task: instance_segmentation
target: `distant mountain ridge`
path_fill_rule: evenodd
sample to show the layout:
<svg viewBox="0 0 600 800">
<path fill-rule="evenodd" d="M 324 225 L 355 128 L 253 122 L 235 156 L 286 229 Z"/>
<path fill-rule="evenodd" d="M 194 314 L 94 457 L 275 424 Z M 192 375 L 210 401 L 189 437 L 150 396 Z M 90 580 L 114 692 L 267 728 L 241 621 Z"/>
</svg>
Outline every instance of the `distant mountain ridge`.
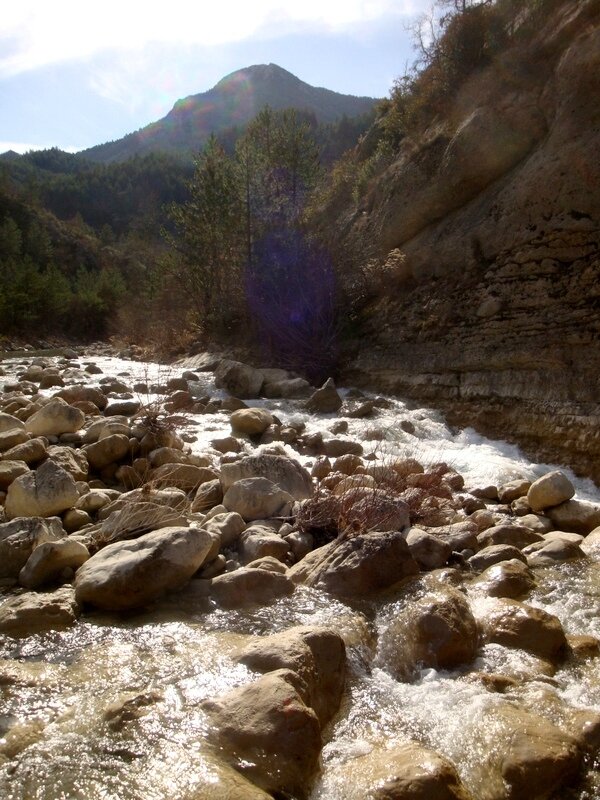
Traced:
<svg viewBox="0 0 600 800">
<path fill-rule="evenodd" d="M 346 95 L 307 84 L 288 71 L 274 64 L 261 64 L 241 69 L 225 77 L 210 90 L 178 101 L 164 118 L 122 138 L 84 150 L 80 155 L 87 160 L 103 163 L 123 161 L 133 156 L 159 151 L 186 153 L 198 151 L 211 133 L 218 133 L 236 126 L 243 127 L 267 104 L 276 110 L 294 108 L 313 113 L 319 123 L 333 122 L 345 116 L 354 117 L 370 112 L 378 99 Z"/>
</svg>

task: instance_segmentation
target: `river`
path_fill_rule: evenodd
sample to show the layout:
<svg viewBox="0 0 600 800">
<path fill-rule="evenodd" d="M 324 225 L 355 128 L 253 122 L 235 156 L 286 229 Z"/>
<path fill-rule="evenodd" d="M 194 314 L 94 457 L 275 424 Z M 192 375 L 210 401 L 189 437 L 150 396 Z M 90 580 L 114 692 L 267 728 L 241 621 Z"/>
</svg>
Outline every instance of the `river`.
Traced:
<svg viewBox="0 0 600 800">
<path fill-rule="evenodd" d="M 208 722 L 200 701 L 252 680 L 253 673 L 232 658 L 237 648 L 251 638 L 302 624 L 333 625 L 347 640 L 350 674 L 341 712 L 326 730 L 321 773 L 311 795 L 312 800 L 360 800 L 354 787 L 353 762 L 376 748 L 410 740 L 421 742 L 449 758 L 477 800 L 487 797 L 482 769 L 490 752 L 489 732 L 481 728 L 488 707 L 508 701 L 560 724 L 566 710 L 591 709 L 600 714 L 600 659 L 564 664 L 552 675 L 541 673 L 535 659 L 524 651 L 493 644 L 482 646 L 475 664 L 448 672 L 425 669 L 411 682 L 396 681 L 378 649 L 378 639 L 407 599 L 401 596 L 349 605 L 310 588 L 300 587 L 291 596 L 252 610 L 226 611 L 202 602 L 169 598 L 148 612 L 114 617 L 90 612 L 68 631 L 38 634 L 22 639 L 0 636 L 0 736 L 4 736 L 0 759 L 0 796 L 9 800 L 199 800 L 219 774 L 204 744 Z M 382 459 L 398 453 L 428 464 L 444 460 L 464 476 L 467 486 L 498 485 L 517 477 L 533 479 L 556 467 L 532 462 L 515 446 L 484 438 L 470 429 L 450 430 L 439 413 L 388 397 L 389 406 L 374 419 L 348 419 L 348 435 Z M 526 602 L 557 615 L 567 633 L 599 636 L 600 550 L 586 560 L 536 570 L 537 586 Z M 78 358 L 78 366 L 93 361 L 103 372 L 85 379 L 87 384 L 110 374 L 133 382 L 163 383 L 168 375 L 180 375 L 183 366 L 169 368 L 114 358 Z M 211 437 L 230 434 L 227 414 L 186 415 L 184 430 L 195 452 L 204 452 Z M 295 401 L 257 399 L 284 421 L 303 421 L 313 430 L 327 431 L 336 415 L 310 416 Z M 600 782 L 592 762 L 583 782 L 559 795 L 579 800 L 600 799 Z M 117 701 L 140 696 L 139 714 L 132 725 L 110 725 L 110 709 Z M 519 679 L 502 694 L 491 692 L 473 673 L 505 674 Z M 600 501 L 599 489 L 565 470 L 577 488 L 577 498 Z M 476 617 L 492 600 L 480 595 L 475 585 L 465 587 Z M 191 388 L 196 395 L 220 396 L 207 372 Z M 3 361 L 0 387 L 13 379 L 24 362 Z M 400 428 L 400 420 L 411 422 L 413 434 Z M 290 456 L 300 457 L 289 445 L 285 447 Z"/>
</svg>

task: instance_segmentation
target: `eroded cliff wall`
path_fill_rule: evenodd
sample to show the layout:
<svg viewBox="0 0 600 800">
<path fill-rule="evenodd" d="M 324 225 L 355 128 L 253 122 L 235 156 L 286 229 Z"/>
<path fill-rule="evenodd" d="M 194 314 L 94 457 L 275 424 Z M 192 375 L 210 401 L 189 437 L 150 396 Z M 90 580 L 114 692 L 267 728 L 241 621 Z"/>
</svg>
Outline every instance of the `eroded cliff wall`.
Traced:
<svg viewBox="0 0 600 800">
<path fill-rule="evenodd" d="M 382 257 L 395 247 L 407 254 L 402 277 L 389 295 L 374 302 L 364 313 L 364 332 L 344 377 L 354 382 L 388 389 L 444 409 L 451 420 L 519 443 L 538 458 L 564 462 L 600 483 L 600 0 L 565 1 L 526 47 L 510 51 L 461 89 L 452 117 L 431 128 L 419 142 L 405 140 L 398 156 L 345 227 L 348 241 L 370 236 Z"/>
</svg>

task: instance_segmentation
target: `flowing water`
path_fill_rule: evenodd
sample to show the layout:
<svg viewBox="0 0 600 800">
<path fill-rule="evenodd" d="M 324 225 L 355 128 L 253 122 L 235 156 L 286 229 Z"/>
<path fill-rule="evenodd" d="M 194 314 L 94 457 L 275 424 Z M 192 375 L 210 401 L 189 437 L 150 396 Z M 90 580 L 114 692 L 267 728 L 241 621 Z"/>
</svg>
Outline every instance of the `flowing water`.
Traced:
<svg viewBox="0 0 600 800">
<path fill-rule="evenodd" d="M 311 794 L 312 800 L 359 800 L 353 777 L 353 762 L 373 750 L 412 740 L 420 741 L 451 759 L 476 798 L 483 798 L 482 769 L 490 747 L 500 745 L 481 722 L 493 704 L 511 702 L 560 724 L 573 709 L 600 709 L 600 659 L 565 664 L 553 676 L 541 673 L 536 659 L 524 652 L 490 644 L 480 649 L 476 664 L 449 672 L 423 670 L 410 684 L 395 680 L 377 650 L 378 637 L 407 600 L 401 593 L 380 603 L 345 604 L 317 591 L 303 587 L 269 607 L 226 612 L 199 600 L 170 597 L 150 612 L 116 618 L 94 614 L 84 616 L 72 630 L 33 635 L 23 639 L 0 637 L 0 796 L 9 800 L 201 800 L 205 784 L 221 780 L 219 768 L 205 744 L 208 723 L 200 701 L 252 680 L 253 673 L 235 661 L 235 651 L 250 639 L 300 624 L 333 625 L 346 638 L 350 668 L 348 685 L 341 711 L 326 731 L 321 774 Z M 370 420 L 349 420 L 347 437 L 361 440 L 365 449 L 382 457 L 394 453 L 415 457 L 426 463 L 444 460 L 464 475 L 467 486 L 499 484 L 516 477 L 535 478 L 551 467 L 530 462 L 515 446 L 482 438 L 471 430 L 451 431 L 438 413 L 390 398 L 391 406 Z M 527 602 L 558 615 L 567 633 L 599 635 L 600 550 L 589 559 L 535 572 L 539 584 Z M 112 358 L 92 358 L 104 374 L 85 377 L 88 384 L 106 375 L 122 376 L 125 381 L 165 382 L 166 369 Z M 226 414 L 189 416 L 185 428 L 195 452 L 206 450 L 210 439 L 230 433 Z M 256 404 L 267 405 L 283 421 L 304 421 L 310 430 L 327 432 L 333 417 L 311 417 L 292 402 L 258 400 Z M 526 677 L 500 695 L 487 690 L 483 682 L 471 679 L 474 672 Z M 600 798 L 598 777 L 592 766 L 583 781 L 560 795 L 579 800 Z M 580 499 L 600 500 L 597 487 L 570 474 Z M 193 388 L 197 395 L 218 396 L 208 372 Z M 494 601 L 479 596 L 474 588 L 466 588 L 476 616 Z M 19 371 L 19 364 L 4 361 L 0 388 Z M 399 428 L 400 419 L 414 423 L 414 436 Z M 130 720 L 118 710 L 129 700 Z"/>
</svg>

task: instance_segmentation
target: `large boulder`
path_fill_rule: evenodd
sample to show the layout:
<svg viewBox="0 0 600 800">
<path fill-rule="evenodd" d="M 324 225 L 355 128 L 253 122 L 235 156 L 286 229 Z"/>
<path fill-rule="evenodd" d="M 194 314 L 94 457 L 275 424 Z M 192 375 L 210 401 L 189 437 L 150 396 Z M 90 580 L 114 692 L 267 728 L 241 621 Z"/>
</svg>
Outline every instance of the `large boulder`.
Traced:
<svg viewBox="0 0 600 800">
<path fill-rule="evenodd" d="M 17 417 L 11 414 L 0 412 L 0 434 L 10 430 L 20 429 L 25 430 L 25 423 Z"/>
<path fill-rule="evenodd" d="M 489 704 L 480 717 L 481 742 L 477 748 L 482 755 L 474 776 L 483 797 L 487 800 L 547 800 L 551 797 L 562 797 L 561 789 L 572 787 L 582 762 L 582 753 L 575 738 L 543 718 L 508 703 Z"/>
<path fill-rule="evenodd" d="M 521 648 L 538 657 L 550 662 L 556 662 L 562 659 L 566 653 L 567 643 L 565 634 L 559 618 L 543 610 L 512 599 L 501 599 L 490 609 L 483 614 L 480 622 L 485 640 L 510 647 Z"/>
<path fill-rule="evenodd" d="M 308 796 L 311 782 L 317 771 L 322 743 L 320 725 L 316 712 L 306 704 L 302 697 L 303 683 L 297 674 L 286 668 L 265 674 L 253 683 L 233 690 L 217 699 L 204 701 L 202 705 L 210 717 L 213 737 L 223 756 L 229 759 L 233 766 L 262 789 L 280 797 L 291 796 L 301 799 Z"/>
<path fill-rule="evenodd" d="M 79 497 L 74 477 L 52 460 L 46 460 L 37 470 L 29 472 L 15 479 L 11 484 L 8 490 L 5 505 L 5 511 L 8 519 L 19 517 L 31 516 L 50 517 L 61 513 L 74 505 Z"/>
<path fill-rule="evenodd" d="M 411 554 L 421 569 L 428 570 L 433 570 L 441 567 L 446 563 L 452 552 L 451 547 L 448 543 L 441 538 L 418 528 L 414 527 L 406 532 L 405 537 Z"/>
<path fill-rule="evenodd" d="M 467 600 L 461 592 L 445 585 L 440 584 L 419 599 L 407 604 L 381 635 L 377 657 L 378 664 L 400 680 L 411 680 L 419 668 L 451 669 L 461 665 L 471 663 L 475 657 L 478 645 L 478 627 Z"/>
<path fill-rule="evenodd" d="M 106 406 L 108 402 L 106 395 L 101 391 L 94 387 L 78 385 L 73 385 L 60 390 L 53 396 L 64 399 L 70 405 L 80 402 L 89 402 L 95 405 L 99 410 L 103 410 Z"/>
<path fill-rule="evenodd" d="M 19 573 L 19 581 L 22 586 L 31 589 L 36 589 L 44 585 L 58 580 L 65 569 L 75 570 L 88 560 L 90 556 L 88 550 L 82 543 L 68 537 L 57 541 L 44 542 L 36 547 Z"/>
<path fill-rule="evenodd" d="M 0 490 L 6 490 L 16 478 L 30 471 L 28 466 L 24 461 L 8 460 L 4 460 L 0 462 Z"/>
<path fill-rule="evenodd" d="M 71 474 L 76 481 L 86 481 L 88 477 L 89 466 L 86 455 L 83 450 L 65 446 L 55 446 L 48 447 L 47 454 L 49 458 Z"/>
<path fill-rule="evenodd" d="M 29 434 L 22 428 L 13 428 L 0 432 L 0 453 L 4 453 L 16 447 L 25 443 L 29 440 Z"/>
<path fill-rule="evenodd" d="M 468 559 L 468 563 L 471 568 L 475 570 L 484 570 L 495 564 L 510 560 L 518 560 L 526 563 L 526 557 L 519 548 L 506 544 L 496 544 L 484 547 Z"/>
<path fill-rule="evenodd" d="M 536 584 L 533 574 L 527 565 L 520 560 L 515 558 L 496 563 L 484 570 L 474 585 L 484 591 L 487 596 L 493 597 L 518 598 L 528 593 Z"/>
<path fill-rule="evenodd" d="M 222 465 L 220 478 L 224 491 L 237 481 L 245 478 L 256 477 L 264 477 L 276 484 L 282 489 L 290 494 L 295 500 L 301 500 L 312 496 L 313 490 L 312 480 L 308 471 L 295 460 L 284 456 L 261 454 L 261 455 L 245 457 L 239 461 Z"/>
<path fill-rule="evenodd" d="M 79 607 L 75 599 L 73 588 L 69 586 L 64 586 L 52 592 L 43 593 L 29 592 L 10 598 L 0 606 L 0 632 L 17 637 L 53 630 L 62 630 L 74 624 L 79 614 Z"/>
<path fill-rule="evenodd" d="M 268 569 L 248 567 L 243 567 L 236 570 L 222 574 L 212 579 L 210 587 L 210 593 L 212 597 L 221 607 L 230 609 L 264 605 L 268 605 L 278 598 L 291 595 L 294 591 L 295 585 L 288 576 Z"/>
<path fill-rule="evenodd" d="M 292 670 L 302 679 L 306 688 L 303 692 L 304 701 L 314 709 L 322 726 L 328 723 L 339 708 L 345 684 L 346 666 L 345 642 L 337 631 L 321 627 L 296 627 L 258 640 L 245 647 L 239 655 L 237 659 L 255 671 L 266 672 L 284 668 Z"/>
<path fill-rule="evenodd" d="M 203 563 L 213 545 L 213 539 L 207 531 L 191 528 L 168 527 L 144 535 L 132 541 L 117 542 L 104 548 L 86 562 L 77 572 L 75 584 L 77 600 L 107 610 L 121 610 L 142 607 L 166 592 L 179 588 L 187 582 Z"/>
<path fill-rule="evenodd" d="M 246 522 L 260 519 L 265 519 L 281 514 L 289 509 L 294 500 L 292 496 L 268 479 L 259 477 L 238 480 L 224 493 L 223 504 L 228 511 L 239 513 Z"/>
<path fill-rule="evenodd" d="M 414 559 L 404 538 L 399 532 L 385 532 L 373 531 L 335 540 L 311 552 L 289 570 L 289 575 L 293 581 L 317 588 L 336 596 L 354 598 L 374 596 L 389 589 L 406 578 L 419 572 L 419 567 Z"/>
<path fill-rule="evenodd" d="M 344 794 L 345 800 L 435 800 L 473 800 L 463 785 L 453 764 L 434 751 L 415 742 L 408 742 L 383 749 L 378 747 L 365 755 L 361 755 L 332 768 L 332 778 L 337 784 L 346 787 Z"/>
<path fill-rule="evenodd" d="M 543 536 L 522 525 L 514 524 L 501 524 L 489 528 L 478 534 L 477 539 L 480 548 L 486 547 L 492 545 L 510 545 L 516 548 L 520 549 L 537 541 L 543 541 Z"/>
<path fill-rule="evenodd" d="M 218 388 L 224 388 L 233 396 L 239 398 L 252 398 L 259 397 L 264 381 L 264 376 L 262 371 L 240 362 L 228 360 L 222 360 L 215 371 L 215 386 Z"/>
<path fill-rule="evenodd" d="M 269 411 L 263 408 L 257 408 L 251 407 L 233 411 L 230 416 L 230 423 L 233 432 L 250 436 L 261 436 L 273 422 L 273 418 Z"/>
<path fill-rule="evenodd" d="M 172 463 L 170 464 L 164 464 L 152 471 L 151 476 L 151 480 L 153 484 L 159 487 L 174 487 L 182 489 L 187 492 L 194 491 L 202 484 L 218 478 L 218 472 L 207 467 L 201 467 L 190 464 L 178 463 Z"/>
<path fill-rule="evenodd" d="M 305 405 L 306 409 L 312 412 L 319 413 L 332 413 L 338 411 L 341 407 L 343 402 L 341 397 L 337 391 L 333 379 L 329 378 L 325 383 L 310 396 Z"/>
<path fill-rule="evenodd" d="M 575 493 L 575 489 L 572 484 L 562 472 L 557 470 L 548 473 L 538 479 L 532 484 L 527 492 L 527 500 L 531 509 L 535 512 L 540 512 L 564 502 L 572 498 Z"/>
<path fill-rule="evenodd" d="M 556 529 L 578 533 L 585 536 L 600 525 L 600 504 L 593 503 L 571 499 L 552 508 L 547 510 L 547 515 L 554 525 Z"/>
<path fill-rule="evenodd" d="M 43 437 L 37 437 L 14 446 L 3 453 L 3 460 L 11 460 L 22 461 L 29 465 L 42 461 L 47 456 L 47 450 L 48 440 Z"/>
<path fill-rule="evenodd" d="M 66 433 L 72 433 L 81 429 L 85 421 L 85 416 L 82 411 L 70 405 L 63 399 L 59 397 L 54 397 L 37 412 L 27 419 L 25 426 L 26 430 L 34 436 L 56 436 Z"/>
<path fill-rule="evenodd" d="M 239 514 L 234 512 L 217 513 L 202 525 L 207 530 L 218 535 L 221 543 L 221 547 L 230 547 L 236 544 L 241 534 L 246 528 L 247 524 Z"/>
<path fill-rule="evenodd" d="M 129 438 L 123 434 L 112 434 L 84 447 L 85 452 L 90 466 L 94 469 L 99 470 L 109 465 L 120 461 L 126 457 L 129 453 Z"/>
<path fill-rule="evenodd" d="M 65 536 L 65 532 L 60 521 L 57 517 L 46 519 L 39 517 L 20 517 L 0 525 L 0 578 L 11 577 L 17 577 L 34 549 L 45 542 L 57 541 Z"/>
<path fill-rule="evenodd" d="M 237 547 L 241 562 L 245 564 L 248 564 L 257 559 L 269 556 L 281 561 L 285 561 L 289 552 L 289 543 L 267 526 L 255 525 L 251 525 L 240 534 Z"/>
<path fill-rule="evenodd" d="M 539 567 L 554 566 L 558 563 L 585 558 L 586 555 L 577 542 L 571 541 L 564 539 L 556 538 L 528 546 L 523 551 L 527 558 L 527 563 L 532 567 Z"/>
</svg>

